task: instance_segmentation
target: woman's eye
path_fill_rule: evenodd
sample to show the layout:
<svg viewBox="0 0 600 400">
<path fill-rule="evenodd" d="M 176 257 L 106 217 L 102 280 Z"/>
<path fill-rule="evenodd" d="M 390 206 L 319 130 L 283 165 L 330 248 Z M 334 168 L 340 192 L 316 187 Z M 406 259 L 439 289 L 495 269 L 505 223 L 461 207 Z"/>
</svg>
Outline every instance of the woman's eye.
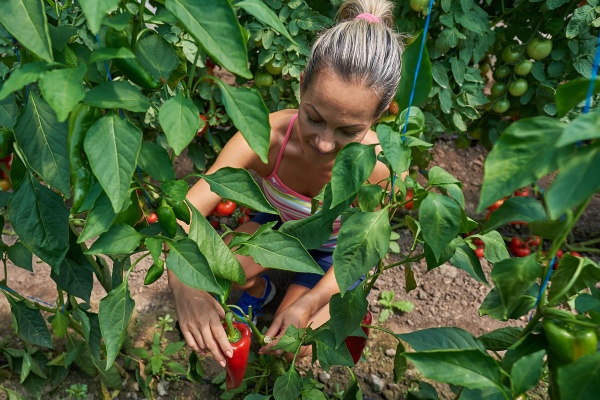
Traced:
<svg viewBox="0 0 600 400">
<path fill-rule="evenodd" d="M 351 137 L 357 136 L 360 132 L 356 132 L 342 131 L 344 134 L 345 135 Z"/>
<path fill-rule="evenodd" d="M 312 118 L 308 115 L 307 114 L 307 119 L 310 123 L 314 124 L 318 124 L 316 123 L 320 122 Z"/>
</svg>

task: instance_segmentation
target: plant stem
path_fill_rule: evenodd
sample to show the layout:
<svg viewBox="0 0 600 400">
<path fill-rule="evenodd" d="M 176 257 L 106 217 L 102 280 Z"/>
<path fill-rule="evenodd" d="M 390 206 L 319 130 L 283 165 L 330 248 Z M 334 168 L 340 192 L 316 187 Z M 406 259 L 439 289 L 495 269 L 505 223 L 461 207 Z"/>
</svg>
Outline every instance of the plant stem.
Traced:
<svg viewBox="0 0 600 400">
<path fill-rule="evenodd" d="M 140 2 L 138 8 L 138 18 L 135 23 L 133 27 L 132 34 L 131 44 L 130 44 L 132 51 L 135 51 L 136 44 L 137 40 L 137 36 L 141 25 L 143 24 L 144 16 L 143 17 L 146 1 L 147 0 L 140 0 Z"/>
<path fill-rule="evenodd" d="M 188 88 L 187 92 L 188 98 L 191 98 L 193 93 L 192 90 L 194 90 L 193 86 L 192 88 L 193 77 L 194 79 L 195 70 L 200 53 L 200 50 L 197 45 L 197 51 L 189 74 L 187 88 Z"/>
<path fill-rule="evenodd" d="M 410 257 L 407 258 L 398 262 L 385 266 L 384 270 L 387 270 L 396 266 L 413 262 L 417 261 L 425 257 L 424 253 L 423 253 L 416 256 Z"/>
<path fill-rule="evenodd" d="M 366 328 L 378 330 L 382 331 L 389 334 L 395 338 L 400 342 L 401 341 L 396 334 L 392 331 L 388 329 L 384 328 L 380 326 L 376 326 L 372 325 L 361 324 L 361 326 Z"/>
</svg>

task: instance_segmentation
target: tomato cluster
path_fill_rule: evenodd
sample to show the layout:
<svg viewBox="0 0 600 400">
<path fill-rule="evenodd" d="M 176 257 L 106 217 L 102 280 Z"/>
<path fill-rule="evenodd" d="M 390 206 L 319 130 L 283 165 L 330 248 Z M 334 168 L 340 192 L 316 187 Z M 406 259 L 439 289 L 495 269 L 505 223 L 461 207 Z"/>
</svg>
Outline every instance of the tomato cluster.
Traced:
<svg viewBox="0 0 600 400">
<path fill-rule="evenodd" d="M 236 203 L 230 200 L 223 200 L 217 205 L 209 215 L 208 219 L 212 226 L 216 229 L 220 228 L 219 218 L 224 217 L 233 217 L 237 221 L 238 225 L 242 225 L 250 221 L 251 217 L 250 218 L 251 209 L 241 206 L 242 207 L 237 207 Z"/>
<path fill-rule="evenodd" d="M 488 212 L 486 216 L 486 220 L 489 220 L 494 211 L 498 209 L 504 202 L 508 197 L 503 198 L 498 200 L 487 208 Z M 524 187 L 516 190 L 513 194 L 513 196 L 518 197 L 530 197 L 530 191 L 528 187 Z M 514 221 L 510 224 L 515 225 L 526 224 L 526 222 Z"/>
</svg>

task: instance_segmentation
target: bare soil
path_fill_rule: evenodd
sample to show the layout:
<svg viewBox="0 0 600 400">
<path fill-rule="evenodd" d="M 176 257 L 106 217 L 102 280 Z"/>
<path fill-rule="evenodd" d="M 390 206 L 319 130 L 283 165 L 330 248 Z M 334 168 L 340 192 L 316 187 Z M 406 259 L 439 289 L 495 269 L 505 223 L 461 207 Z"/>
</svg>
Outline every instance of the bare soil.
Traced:
<svg viewBox="0 0 600 400">
<path fill-rule="evenodd" d="M 411 313 L 396 313 L 380 325 L 398 334 L 432 327 L 453 326 L 463 328 L 477 336 L 498 328 L 511 325 L 524 325 L 525 319 L 505 323 L 478 315 L 478 309 L 490 288 L 472 279 L 466 272 L 447 264 L 428 272 L 424 260 L 411 265 L 418 284 L 418 288 L 406 294 L 403 269 L 399 268 L 389 270 L 380 278 L 369 296 L 370 308 L 376 319 L 380 314 L 381 306 L 378 300 L 382 291 L 391 289 L 395 294 L 395 300 L 410 300 L 416 306 Z M 372 331 L 365 354 L 367 361 L 360 364 L 354 369 L 366 399 L 404 399 L 407 389 L 415 385 L 417 379 L 422 378 L 416 369 L 410 367 L 400 384 L 393 384 L 393 354 L 397 340 L 385 333 Z M 131 327 L 132 346 L 149 348 L 158 318 L 169 314 L 175 319 L 172 296 L 165 275 L 151 286 L 144 286 L 143 281 L 151 262 L 141 262 L 133 272 L 128 280 L 136 305 Z M 467 212 L 473 218 L 485 218 L 476 212 L 483 176 L 483 164 L 487 151 L 479 145 L 464 149 L 456 149 L 450 138 L 440 138 L 434 148 L 432 165 L 439 165 L 462 182 Z M 8 286 L 25 296 L 30 296 L 51 304 L 56 301 L 56 286 L 50 278 L 50 268 L 34 257 L 34 273 L 27 272 L 8 263 Z M 204 383 L 196 384 L 181 378 L 162 387 L 166 390 L 157 398 L 188 399 L 218 399 L 223 392 L 209 381 L 223 371 L 210 357 L 202 361 L 207 372 Z M 66 390 L 74 383 L 88 384 L 88 399 L 104 398 L 98 378 L 91 378 L 73 366 L 70 376 L 57 388 L 48 388 L 42 398 L 60 399 L 69 397 Z M 324 391 L 331 395 L 346 386 L 350 375 L 347 370 L 333 367 L 326 376 L 319 367 L 310 365 L 310 358 L 299 361 L 299 368 L 305 372 L 310 371 L 325 384 Z M 576 242 L 597 236 L 600 231 L 599 211 L 600 200 L 596 197 L 574 232 Z M 3 297 L 0 301 L 0 343 L 4 340 L 18 346 L 11 324 L 10 307 Z M 288 280 L 287 274 L 271 270 L 270 275 L 279 289 L 279 295 L 267 307 L 260 323 L 269 325 Z M 141 399 L 145 397 L 135 382 L 133 370 L 127 370 L 128 376 L 124 381 L 124 389 L 115 395 L 119 399 Z M 8 374 L 8 368 L 2 368 L 0 359 L 0 385 L 27 394 L 19 384 L 19 376 Z M 178 177 L 191 172 L 191 164 L 184 153 L 176 162 Z M 399 228 L 399 244 L 405 252 L 413 241 L 410 230 Z M 98 284 L 94 289 L 91 301 L 92 309 L 97 309 L 100 300 L 106 294 Z M 450 398 L 451 393 L 446 385 L 436 384 L 442 398 Z M 373 383 L 373 376 L 380 378 L 384 385 L 378 389 Z M 489 279 L 490 265 L 482 259 L 482 266 Z M 168 332 L 167 337 L 172 341 L 180 340 L 175 332 Z M 9 244 L 13 238 L 3 234 L 3 240 Z M 394 254 L 387 259 L 391 263 L 396 259 Z M 8 398 L 0 392 L 0 400 Z"/>
</svg>

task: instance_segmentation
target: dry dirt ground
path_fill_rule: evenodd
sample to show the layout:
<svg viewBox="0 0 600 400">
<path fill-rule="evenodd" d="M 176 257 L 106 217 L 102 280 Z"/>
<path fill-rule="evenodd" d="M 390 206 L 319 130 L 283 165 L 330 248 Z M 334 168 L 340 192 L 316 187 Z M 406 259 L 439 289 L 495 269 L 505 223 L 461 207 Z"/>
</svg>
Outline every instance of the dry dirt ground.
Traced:
<svg viewBox="0 0 600 400">
<path fill-rule="evenodd" d="M 489 289 L 469 276 L 463 271 L 448 265 L 427 272 L 425 261 L 412 264 L 418 285 L 417 289 L 405 294 L 404 271 L 398 268 L 387 271 L 378 281 L 369 298 L 371 310 L 377 319 L 381 310 L 379 299 L 381 291 L 392 290 L 396 295 L 395 300 L 410 300 L 415 306 L 411 313 L 396 313 L 381 325 L 398 334 L 432 327 L 455 326 L 465 329 L 477 336 L 503 326 L 524 324 L 524 320 L 505 323 L 478 315 L 478 309 Z M 359 363 L 355 371 L 366 399 L 404 399 L 407 390 L 420 376 L 414 368 L 409 368 L 403 380 L 397 385 L 392 382 L 393 356 L 396 340 L 388 334 L 376 331 L 371 333 L 366 354 L 367 362 Z M 142 262 L 131 275 L 129 282 L 136 305 L 130 332 L 134 346 L 149 348 L 158 318 L 167 314 L 175 317 L 172 298 L 165 276 L 150 286 L 144 286 L 143 282 L 149 262 Z M 452 141 L 442 138 L 435 145 L 432 165 L 439 165 L 463 182 L 468 215 L 476 219 L 484 216 L 475 212 L 483 176 L 483 164 L 486 150 L 478 145 L 465 149 L 456 149 Z M 56 301 L 56 288 L 49 276 L 49 266 L 34 261 L 34 274 L 8 264 L 8 285 L 19 293 L 52 303 Z M 181 399 L 218 399 L 222 392 L 209 381 L 221 372 L 221 368 L 208 357 L 203 363 L 207 371 L 205 383 L 195 384 L 182 379 L 163 386 L 160 398 Z M 103 399 L 99 381 L 89 377 L 74 367 L 68 378 L 61 386 L 44 394 L 43 398 L 60 399 L 68 397 L 67 390 L 71 384 L 84 383 L 88 385 L 88 399 Z M 305 371 L 312 369 L 315 376 L 325 383 L 324 391 L 330 394 L 345 387 L 349 377 L 348 370 L 334 368 L 327 374 L 304 358 L 298 366 Z M 600 199 L 595 199 L 575 232 L 576 239 L 595 237 L 600 230 L 599 209 Z M 0 298 L 0 339 L 12 341 L 13 335 L 9 305 L 5 298 Z M 0 359 L 0 386 L 8 387 L 21 393 L 26 393 L 19 385 L 19 376 L 5 374 L 7 369 L 1 367 L 4 361 Z M 144 398 L 131 375 L 125 382 L 124 389 L 117 394 L 118 399 Z M 270 322 L 281 295 L 267 306 L 261 322 L 266 326 Z M 399 229 L 401 249 L 407 250 L 413 239 L 408 229 Z M 283 289 L 287 283 L 287 275 L 273 270 L 270 274 L 279 288 Z M 176 165 L 179 177 L 189 172 L 190 163 L 181 156 Z M 99 286 L 94 289 L 91 303 L 94 309 L 105 294 Z M 441 398 L 449 398 L 451 394 L 446 385 L 435 385 L 441 392 Z M 179 340 L 175 332 L 169 332 L 167 336 L 171 341 Z M 482 260 L 483 268 L 489 278 L 490 266 Z M 9 242 L 11 238 L 4 235 L 3 240 Z M 382 381 L 374 383 L 373 375 Z M 0 400 L 7 398 L 0 394 Z"/>
</svg>

